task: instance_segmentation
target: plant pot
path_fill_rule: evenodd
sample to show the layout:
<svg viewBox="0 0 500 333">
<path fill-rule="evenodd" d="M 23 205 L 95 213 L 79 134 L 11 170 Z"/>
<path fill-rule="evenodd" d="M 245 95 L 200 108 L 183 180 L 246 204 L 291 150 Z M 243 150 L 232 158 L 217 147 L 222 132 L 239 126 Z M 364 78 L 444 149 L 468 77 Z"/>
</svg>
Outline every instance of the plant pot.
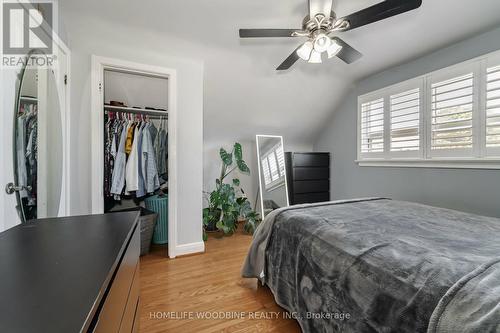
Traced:
<svg viewBox="0 0 500 333">
<path fill-rule="evenodd" d="M 214 222 L 210 222 L 206 225 L 204 225 L 204 228 L 207 233 L 211 233 L 219 231 L 218 230 L 217 226 L 216 228 L 216 222 L 214 221 L 218 221 L 221 215 L 221 210 L 219 209 L 217 209 L 212 213 L 214 218 L 213 219 Z"/>
<path fill-rule="evenodd" d="M 219 231 L 215 224 L 216 223 L 210 223 L 209 225 L 205 225 L 204 228 L 206 233 L 214 233 Z"/>
</svg>

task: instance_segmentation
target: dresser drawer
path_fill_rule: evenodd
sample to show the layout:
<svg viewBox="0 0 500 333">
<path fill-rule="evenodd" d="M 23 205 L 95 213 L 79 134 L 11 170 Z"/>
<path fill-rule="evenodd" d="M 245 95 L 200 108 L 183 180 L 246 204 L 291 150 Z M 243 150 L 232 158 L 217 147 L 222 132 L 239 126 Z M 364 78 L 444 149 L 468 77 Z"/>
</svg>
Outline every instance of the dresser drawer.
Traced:
<svg viewBox="0 0 500 333">
<path fill-rule="evenodd" d="M 108 293 L 104 301 L 103 307 L 98 315 L 98 320 L 94 332 L 103 333 L 108 333 L 119 332 L 127 305 L 129 297 L 135 281 L 134 276 L 138 273 L 140 249 L 140 227 L 137 225 L 115 275 L 113 279 Z"/>
<path fill-rule="evenodd" d="M 139 314 L 138 313 L 138 308 L 140 288 L 139 269 L 139 263 L 136 268 L 132 285 L 123 317 L 120 328 L 120 333 L 128 333 L 133 332 L 134 323 L 136 318 Z"/>
<path fill-rule="evenodd" d="M 324 192 L 322 193 L 315 193 L 295 194 L 294 197 L 294 204 L 314 203 L 321 202 L 325 202 L 330 201 L 330 193 L 328 192 Z"/>
<path fill-rule="evenodd" d="M 300 181 L 294 181 L 293 185 L 294 193 L 296 194 L 309 193 L 324 192 L 328 192 L 330 184 L 329 180 L 304 180 Z"/>
<path fill-rule="evenodd" d="M 293 178 L 295 181 L 304 180 L 328 180 L 329 178 L 329 169 L 327 166 L 326 168 L 320 167 L 298 167 L 293 169 Z"/>
<path fill-rule="evenodd" d="M 293 167 L 329 167 L 330 161 L 330 155 L 327 153 L 293 153 Z"/>
</svg>

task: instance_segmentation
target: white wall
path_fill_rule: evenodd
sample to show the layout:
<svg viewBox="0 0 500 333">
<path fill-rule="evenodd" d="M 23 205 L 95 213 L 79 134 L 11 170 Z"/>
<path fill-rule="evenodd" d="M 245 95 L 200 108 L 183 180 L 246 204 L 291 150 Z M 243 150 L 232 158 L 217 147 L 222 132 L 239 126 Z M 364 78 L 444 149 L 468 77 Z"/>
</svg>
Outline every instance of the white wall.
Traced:
<svg viewBox="0 0 500 333">
<path fill-rule="evenodd" d="M 60 207 L 63 184 L 62 185 L 63 169 L 63 151 L 64 147 L 62 143 L 63 134 L 61 109 L 59 93 L 56 84 L 56 78 L 52 72 L 48 71 L 47 84 L 47 101 L 46 110 L 39 110 L 46 113 L 47 121 L 47 156 L 43 159 L 47 164 L 47 178 L 46 182 L 47 186 L 47 200 L 46 204 L 47 208 L 47 217 L 57 217 L 60 211 Z M 45 217 L 39 215 L 37 217 Z M 40 101 L 43 96 L 40 96 Z"/>
<path fill-rule="evenodd" d="M 157 78 L 106 70 L 104 76 L 104 102 L 108 103 L 111 101 L 119 101 L 130 107 L 152 107 L 156 108 L 167 109 L 168 103 L 168 80 L 164 78 Z"/>
<path fill-rule="evenodd" d="M 178 206 L 178 217 L 177 236 L 178 246 L 201 241 L 202 180 L 203 132 L 203 62 L 169 57 L 168 46 L 157 42 L 155 39 L 147 39 L 137 30 L 126 25 L 121 27 L 109 26 L 105 22 L 87 23 L 84 29 L 75 24 L 68 26 L 68 36 L 72 52 L 71 101 L 71 113 L 72 153 L 73 169 L 70 176 L 72 183 L 71 214 L 87 214 L 91 212 L 91 191 L 90 182 L 91 176 L 90 167 L 91 145 L 101 143 L 93 142 L 91 135 L 90 114 L 90 97 L 91 91 L 90 82 L 91 54 L 177 69 L 177 105 L 178 109 L 177 162 L 179 193 L 177 198 Z M 67 22 L 72 21 L 71 16 L 66 16 Z"/>
</svg>

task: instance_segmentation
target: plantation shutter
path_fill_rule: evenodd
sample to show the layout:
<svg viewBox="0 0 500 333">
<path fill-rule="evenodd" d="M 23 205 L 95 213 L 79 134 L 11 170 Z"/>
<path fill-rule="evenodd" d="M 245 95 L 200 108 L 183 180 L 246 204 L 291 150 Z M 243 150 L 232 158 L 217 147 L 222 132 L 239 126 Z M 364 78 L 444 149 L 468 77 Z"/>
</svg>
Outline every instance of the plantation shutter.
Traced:
<svg viewBox="0 0 500 333">
<path fill-rule="evenodd" d="M 278 160 L 279 169 L 280 177 L 284 177 L 285 171 L 285 163 L 284 156 L 283 147 L 280 143 L 275 152 L 277 156 Z"/>
<path fill-rule="evenodd" d="M 268 156 L 268 159 L 270 167 L 271 174 L 271 178 L 273 182 L 279 179 L 280 177 L 278 169 L 276 156 L 275 155 L 273 150 Z"/>
<path fill-rule="evenodd" d="M 384 153 L 384 99 L 380 98 L 372 101 L 361 104 L 361 134 L 360 132 L 361 140 L 361 153 Z"/>
<path fill-rule="evenodd" d="M 473 145 L 473 117 L 475 117 L 474 102 L 474 72 L 466 74 L 443 81 L 431 84 L 431 150 L 437 152 L 446 150 L 451 151 L 455 151 L 457 155 L 467 155 L 466 150 L 472 151 Z"/>
<path fill-rule="evenodd" d="M 390 96 L 390 123 L 391 127 L 390 134 L 390 142 L 391 152 L 416 151 L 416 152 L 420 151 L 421 144 L 420 141 L 420 116 L 421 92 L 419 88 L 414 89 Z"/>
<path fill-rule="evenodd" d="M 488 68 L 486 77 L 487 81 L 486 86 L 486 148 L 496 148 L 500 147 L 500 66 Z"/>
<path fill-rule="evenodd" d="M 265 185 L 269 185 L 272 181 L 271 179 L 271 175 L 270 171 L 267 157 L 261 160 L 261 161 L 263 172 L 264 179 Z"/>
</svg>

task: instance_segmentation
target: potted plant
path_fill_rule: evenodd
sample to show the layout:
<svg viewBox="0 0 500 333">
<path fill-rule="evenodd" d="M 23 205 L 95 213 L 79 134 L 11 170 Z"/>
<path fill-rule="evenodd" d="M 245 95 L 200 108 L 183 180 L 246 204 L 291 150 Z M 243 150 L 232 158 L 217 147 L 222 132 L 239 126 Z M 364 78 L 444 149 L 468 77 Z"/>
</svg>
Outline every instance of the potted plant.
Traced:
<svg viewBox="0 0 500 333">
<path fill-rule="evenodd" d="M 206 241 L 206 231 L 214 231 L 218 230 L 222 232 L 226 235 L 230 235 L 236 231 L 238 219 L 241 218 L 245 220 L 244 228 L 246 232 L 253 233 L 259 221 L 259 214 L 253 210 L 244 193 L 240 186 L 240 180 L 237 178 L 232 178 L 230 183 L 225 182 L 234 171 L 238 170 L 245 174 L 249 174 L 250 170 L 243 159 L 241 144 L 235 143 L 231 152 L 227 152 L 224 148 L 220 149 L 219 154 L 222 162 L 220 176 L 216 180 L 216 188 L 209 194 L 208 201 L 208 207 L 203 209 L 204 238 Z"/>
</svg>

